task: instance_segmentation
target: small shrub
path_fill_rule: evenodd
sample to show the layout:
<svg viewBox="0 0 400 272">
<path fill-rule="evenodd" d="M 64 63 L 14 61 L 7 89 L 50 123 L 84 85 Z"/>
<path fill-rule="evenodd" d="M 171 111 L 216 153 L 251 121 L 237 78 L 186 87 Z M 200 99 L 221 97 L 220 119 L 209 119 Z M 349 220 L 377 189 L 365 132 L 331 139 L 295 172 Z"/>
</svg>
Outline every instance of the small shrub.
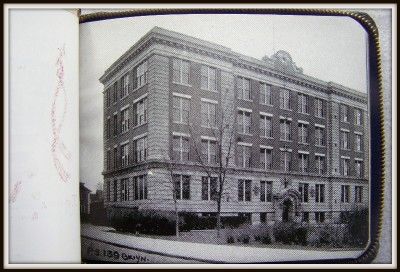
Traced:
<svg viewBox="0 0 400 272">
<path fill-rule="evenodd" d="M 265 235 L 267 236 L 263 236 L 261 239 L 261 242 L 264 244 L 271 244 L 272 241 L 270 236 L 269 235 Z"/>
<path fill-rule="evenodd" d="M 250 241 L 250 236 L 246 235 L 244 235 L 242 239 L 242 241 L 244 244 L 248 244 Z"/>
<path fill-rule="evenodd" d="M 329 229 L 330 228 L 322 228 L 320 233 L 319 236 L 319 244 L 322 245 L 328 245 L 332 243 L 332 238 L 331 233 Z"/>
<path fill-rule="evenodd" d="M 348 242 L 351 246 L 364 247 L 367 245 L 369 238 L 369 214 L 368 209 L 360 209 L 362 210 L 357 210 L 350 213 L 349 218 L 348 228 L 349 236 Z"/>
<path fill-rule="evenodd" d="M 228 244 L 233 244 L 235 241 L 234 237 L 230 236 L 228 236 L 227 241 Z"/>
<path fill-rule="evenodd" d="M 114 228 L 118 231 L 124 232 L 149 234 L 162 235 L 175 235 L 175 218 L 173 213 L 150 210 L 143 210 L 141 211 L 135 211 L 128 213 L 116 213 L 112 216 L 110 224 Z"/>
<path fill-rule="evenodd" d="M 255 235 L 257 236 L 254 236 L 254 240 L 258 242 L 261 241 L 261 237 L 259 235 Z"/>
<path fill-rule="evenodd" d="M 245 217 L 237 216 L 223 216 L 225 217 L 221 217 L 221 222 L 223 227 L 226 228 L 237 228 L 246 223 L 246 219 Z"/>
<path fill-rule="evenodd" d="M 213 216 L 198 216 L 197 214 L 189 212 L 182 212 L 181 215 L 183 223 L 182 224 L 182 231 L 198 230 L 211 229 L 215 229 L 217 221 L 216 216 L 212 215 Z"/>
<path fill-rule="evenodd" d="M 305 227 L 300 226 L 296 228 L 295 231 L 294 243 L 300 245 L 306 246 L 308 244 L 307 239 L 307 233 L 308 231 L 306 227 Z"/>
<path fill-rule="evenodd" d="M 307 228 L 298 224 L 291 222 L 281 222 L 275 224 L 273 231 L 274 236 L 276 241 L 285 244 L 290 244 L 307 245 L 307 232 L 308 232 Z"/>
<path fill-rule="evenodd" d="M 281 222 L 276 224 L 275 225 L 273 230 L 274 236 L 276 241 L 285 244 L 290 244 L 294 242 L 295 238 L 294 234 L 295 232 L 295 223 Z"/>
</svg>

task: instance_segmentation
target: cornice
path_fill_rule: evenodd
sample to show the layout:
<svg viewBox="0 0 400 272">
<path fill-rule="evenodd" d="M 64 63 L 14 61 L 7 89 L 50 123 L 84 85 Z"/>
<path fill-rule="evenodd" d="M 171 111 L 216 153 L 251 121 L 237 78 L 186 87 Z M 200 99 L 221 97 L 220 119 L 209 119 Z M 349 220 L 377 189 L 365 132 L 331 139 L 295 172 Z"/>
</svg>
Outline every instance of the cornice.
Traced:
<svg viewBox="0 0 400 272">
<path fill-rule="evenodd" d="M 258 60 L 250 61 L 247 56 L 234 52 L 230 49 L 222 46 L 218 46 L 202 40 L 159 28 L 155 28 L 144 36 L 134 45 L 110 66 L 99 80 L 104 84 L 141 52 L 154 44 L 164 45 L 175 48 L 232 63 L 234 66 L 245 69 L 272 77 L 329 94 L 334 94 L 363 103 L 367 103 L 367 95 L 357 91 L 332 82 L 326 82 L 299 72 L 284 73 L 282 70 L 276 69 L 267 61 Z M 208 44 L 214 45 L 212 47 Z"/>
</svg>

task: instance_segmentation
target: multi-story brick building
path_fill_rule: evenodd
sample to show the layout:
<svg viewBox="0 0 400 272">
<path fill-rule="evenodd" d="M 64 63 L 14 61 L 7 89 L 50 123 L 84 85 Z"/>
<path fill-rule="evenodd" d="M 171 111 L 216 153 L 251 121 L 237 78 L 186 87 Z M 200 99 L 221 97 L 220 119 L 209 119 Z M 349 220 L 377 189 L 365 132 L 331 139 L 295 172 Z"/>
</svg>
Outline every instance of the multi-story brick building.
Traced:
<svg viewBox="0 0 400 272">
<path fill-rule="evenodd" d="M 222 46 L 156 27 L 143 37 L 108 68 L 100 80 L 104 85 L 104 183 L 105 205 L 109 211 L 118 208 L 173 210 L 174 206 L 170 171 L 173 160 L 173 179 L 176 185 L 179 211 L 195 212 L 203 215 L 216 212 L 216 203 L 212 198 L 218 179 L 205 174 L 205 167 L 213 167 L 221 154 L 232 144 L 232 156 L 227 165 L 227 178 L 222 204 L 222 215 L 248 215 L 252 222 L 290 220 L 312 222 L 338 222 L 348 211 L 361 207 L 369 207 L 369 120 L 366 94 L 331 82 L 325 82 L 303 74 L 302 69 L 296 66 L 287 52 L 279 51 L 271 57 L 265 57 L 261 60 L 242 55 Z M 224 128 L 234 128 L 234 133 L 223 135 L 217 131 Z"/>
</svg>

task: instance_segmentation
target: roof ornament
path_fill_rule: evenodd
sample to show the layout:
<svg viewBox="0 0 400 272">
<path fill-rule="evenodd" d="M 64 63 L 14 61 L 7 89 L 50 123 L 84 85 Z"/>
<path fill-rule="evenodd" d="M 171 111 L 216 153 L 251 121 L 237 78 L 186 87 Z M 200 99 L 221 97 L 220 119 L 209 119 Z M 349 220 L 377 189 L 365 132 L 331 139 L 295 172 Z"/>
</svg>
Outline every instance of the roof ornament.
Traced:
<svg viewBox="0 0 400 272">
<path fill-rule="evenodd" d="M 268 56 L 264 56 L 262 59 L 263 61 L 270 62 L 272 61 L 273 64 L 275 69 L 286 73 L 303 73 L 303 69 L 297 66 L 293 60 L 289 53 L 283 50 L 280 50 L 275 53 L 269 58 Z"/>
</svg>

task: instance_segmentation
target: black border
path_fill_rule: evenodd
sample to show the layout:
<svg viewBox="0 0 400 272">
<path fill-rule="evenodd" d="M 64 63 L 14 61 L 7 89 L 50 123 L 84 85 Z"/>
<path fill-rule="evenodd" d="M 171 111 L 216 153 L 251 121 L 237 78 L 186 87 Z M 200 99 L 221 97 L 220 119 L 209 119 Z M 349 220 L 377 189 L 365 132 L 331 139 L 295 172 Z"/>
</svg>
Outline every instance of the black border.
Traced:
<svg viewBox="0 0 400 272">
<path fill-rule="evenodd" d="M 366 13 L 349 11 L 348 9 L 284 9 L 280 8 L 274 9 L 215 9 L 211 8 L 199 9 L 175 9 L 166 8 L 162 9 L 154 9 L 132 10 L 109 12 L 101 12 L 83 15 L 79 18 L 80 24 L 105 20 L 132 17 L 163 15 L 215 14 L 232 14 L 283 15 L 330 16 L 343 16 L 352 18 L 356 21 L 365 29 L 368 34 L 369 72 L 370 76 L 369 81 L 370 145 L 370 216 L 371 220 L 370 229 L 371 236 L 369 245 L 358 259 L 339 259 L 308 261 L 278 262 L 267 262 L 264 264 L 325 264 L 348 263 L 370 263 L 375 257 L 379 248 L 379 237 L 381 230 L 383 212 L 385 152 L 384 146 L 385 142 L 384 131 L 384 117 L 382 69 L 378 29 L 372 18 Z M 101 263 L 85 259 L 82 259 L 83 263 Z M 120 246 L 126 248 L 130 247 Z"/>
</svg>

